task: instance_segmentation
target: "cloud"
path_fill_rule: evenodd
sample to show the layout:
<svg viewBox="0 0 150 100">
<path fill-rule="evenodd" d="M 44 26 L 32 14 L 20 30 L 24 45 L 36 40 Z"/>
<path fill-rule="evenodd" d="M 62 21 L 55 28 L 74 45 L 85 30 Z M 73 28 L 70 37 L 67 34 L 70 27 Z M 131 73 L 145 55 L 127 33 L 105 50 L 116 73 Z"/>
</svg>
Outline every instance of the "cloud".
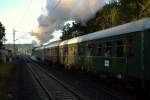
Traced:
<svg viewBox="0 0 150 100">
<path fill-rule="evenodd" d="M 41 35 L 41 42 L 47 42 L 45 41 L 49 40 L 49 35 L 51 38 L 52 33 L 59 27 L 60 28 L 63 26 L 64 22 L 68 21 L 69 20 L 74 20 L 78 22 L 81 22 L 84 26 L 88 20 L 94 17 L 97 11 L 101 9 L 104 5 L 105 4 L 104 0 L 47 0 L 47 4 L 45 8 L 43 9 L 43 13 L 39 16 L 38 20 L 39 26 L 37 27 L 39 32 L 35 31 Z"/>
<path fill-rule="evenodd" d="M 26 1 L 23 1 L 22 4 L 17 5 L 14 7 L 10 9 L 4 9 L 4 11 L 0 13 L 0 20 L 4 25 L 6 29 L 6 37 L 8 41 L 5 42 L 8 43 L 13 43 L 13 34 L 12 36 L 13 31 L 12 31 L 15 27 L 16 31 L 20 31 L 21 32 L 16 32 L 16 38 L 18 38 L 27 33 L 22 33 L 24 32 L 30 32 L 32 30 L 33 26 L 38 25 L 37 19 L 38 17 L 41 13 L 41 7 L 44 6 L 45 6 L 46 2 L 43 1 L 45 0 L 32 0 L 32 3 L 28 9 L 28 10 L 25 15 L 22 21 L 22 18 L 26 10 L 27 5 L 29 2 L 29 0 Z M 22 39 L 22 38 L 15 42 L 18 43 L 31 43 L 32 40 L 31 39 L 30 35 L 27 35 L 28 39 Z"/>
</svg>

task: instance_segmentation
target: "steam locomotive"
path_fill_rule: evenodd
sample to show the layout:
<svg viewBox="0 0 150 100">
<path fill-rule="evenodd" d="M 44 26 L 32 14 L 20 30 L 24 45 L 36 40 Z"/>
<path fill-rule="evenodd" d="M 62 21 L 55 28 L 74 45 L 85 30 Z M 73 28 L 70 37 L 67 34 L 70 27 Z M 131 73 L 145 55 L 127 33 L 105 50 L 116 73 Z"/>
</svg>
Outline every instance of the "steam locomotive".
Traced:
<svg viewBox="0 0 150 100">
<path fill-rule="evenodd" d="M 66 69 L 78 69 L 86 71 L 91 73 L 95 73 L 108 75 L 112 77 L 115 77 L 119 79 L 125 79 L 133 81 L 139 86 L 144 87 L 148 87 L 149 89 L 150 79 L 150 18 L 146 18 L 139 20 L 128 23 L 111 28 L 104 30 L 77 37 L 68 40 L 62 41 L 56 41 L 49 44 L 35 49 L 33 53 L 38 59 L 45 60 L 52 63 L 59 63 L 64 65 Z"/>
</svg>

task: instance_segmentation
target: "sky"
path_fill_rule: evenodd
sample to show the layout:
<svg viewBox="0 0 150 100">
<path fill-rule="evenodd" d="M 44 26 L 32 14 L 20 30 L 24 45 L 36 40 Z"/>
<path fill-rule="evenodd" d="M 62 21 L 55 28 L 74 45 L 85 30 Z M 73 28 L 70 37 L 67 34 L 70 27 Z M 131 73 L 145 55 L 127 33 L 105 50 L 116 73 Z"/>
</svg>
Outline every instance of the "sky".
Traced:
<svg viewBox="0 0 150 100">
<path fill-rule="evenodd" d="M 46 4 L 46 0 L 0 0 L 0 22 L 5 26 L 6 32 L 6 39 L 7 39 L 6 43 L 13 43 L 13 29 L 17 30 L 16 31 L 16 39 L 20 37 L 28 32 L 32 32 L 30 31 L 38 24 L 37 21 L 38 18 L 41 13 L 42 9 Z M 32 42 L 32 38 L 29 33 L 29 35 L 26 36 L 17 40 L 16 43 L 30 43 Z"/>
<path fill-rule="evenodd" d="M 46 0 L 0 0 L 0 21 L 5 27 L 6 31 L 6 35 L 5 35 L 7 40 L 6 43 L 13 43 L 13 30 L 14 28 L 16 32 L 15 33 L 16 39 L 19 39 L 16 42 L 16 44 L 25 43 L 32 43 L 33 37 L 29 34 L 22 38 L 19 38 L 22 36 L 27 33 L 32 31 L 37 25 L 38 27 L 38 19 L 41 14 L 43 10 L 46 5 Z M 110 0 L 105 0 L 108 1 Z"/>
</svg>

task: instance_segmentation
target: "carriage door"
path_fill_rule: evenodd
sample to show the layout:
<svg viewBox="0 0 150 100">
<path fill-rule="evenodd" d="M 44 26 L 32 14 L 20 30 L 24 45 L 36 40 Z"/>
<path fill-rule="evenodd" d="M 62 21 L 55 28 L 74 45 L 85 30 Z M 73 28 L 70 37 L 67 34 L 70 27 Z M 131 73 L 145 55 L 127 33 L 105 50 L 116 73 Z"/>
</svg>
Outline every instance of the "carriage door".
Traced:
<svg viewBox="0 0 150 100">
<path fill-rule="evenodd" d="M 113 49 L 114 53 L 112 59 L 112 69 L 114 74 L 115 72 L 116 77 L 121 78 L 122 78 L 122 76 L 126 75 L 127 71 L 126 59 L 125 54 L 126 49 L 125 44 L 125 39 L 119 39 L 115 41 L 114 42 L 114 51 Z"/>
<path fill-rule="evenodd" d="M 138 75 L 138 71 L 137 71 L 139 64 L 140 66 L 140 60 L 138 65 L 137 63 L 136 65 L 136 61 L 137 59 L 135 54 L 139 55 L 141 54 L 137 51 L 139 51 L 138 48 L 135 52 L 135 46 L 134 42 L 136 41 L 133 41 L 133 37 L 127 37 L 127 43 L 126 44 L 127 52 L 126 56 L 127 54 L 127 72 L 128 76 L 137 77 Z"/>
</svg>

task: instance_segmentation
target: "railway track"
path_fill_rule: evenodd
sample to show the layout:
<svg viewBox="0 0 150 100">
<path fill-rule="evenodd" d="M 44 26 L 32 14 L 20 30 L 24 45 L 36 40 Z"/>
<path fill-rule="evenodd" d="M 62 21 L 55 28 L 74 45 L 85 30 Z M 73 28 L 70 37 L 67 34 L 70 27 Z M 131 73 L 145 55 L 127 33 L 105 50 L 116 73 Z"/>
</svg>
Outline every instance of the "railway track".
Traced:
<svg viewBox="0 0 150 100">
<path fill-rule="evenodd" d="M 47 98 L 49 100 L 89 100 L 88 97 L 83 96 L 82 94 L 75 90 L 71 87 L 63 82 L 59 80 L 54 76 L 46 71 L 38 65 L 28 58 L 25 57 L 24 60 L 26 62 L 27 68 L 34 77 L 37 82 L 40 86 L 44 92 L 46 96 L 45 98 Z"/>
<path fill-rule="evenodd" d="M 58 71 L 51 69 L 52 71 L 48 72 L 50 73 L 52 72 L 53 75 L 58 77 L 61 80 L 65 81 L 68 84 L 72 84 L 70 85 L 74 87 L 79 91 L 80 91 L 85 95 L 89 96 L 89 99 L 92 100 L 140 100 L 138 99 L 134 96 L 129 95 L 121 93 L 106 87 L 107 86 L 105 86 L 101 84 L 100 83 L 98 87 L 97 88 L 97 83 L 93 83 L 96 85 L 93 86 L 89 84 L 88 85 L 89 81 L 87 82 L 88 81 L 82 82 L 87 84 L 81 85 L 83 83 L 76 80 L 73 80 L 73 81 L 69 79 L 65 78 L 67 79 L 63 79 L 63 77 L 65 77 L 64 73 L 62 73 L 64 72 L 60 73 Z M 36 62 L 37 66 L 42 66 L 40 65 L 48 66 L 43 64 L 45 63 L 37 63 Z M 67 73 L 66 76 L 68 76 Z M 59 76 L 61 75 L 62 77 Z M 45 71 L 47 71 L 46 69 Z M 58 74 L 55 74 L 56 73 Z"/>
<path fill-rule="evenodd" d="M 26 57 L 24 57 L 24 59 L 26 63 L 27 68 L 35 79 L 38 84 L 39 84 L 42 89 L 43 92 L 44 90 L 46 100 L 136 100 L 138 99 L 128 98 L 128 96 L 122 95 L 117 95 L 108 89 L 106 89 L 102 87 L 100 91 L 94 90 L 94 88 L 91 89 L 91 87 L 83 88 L 81 90 L 83 89 L 86 92 L 88 92 L 93 94 L 86 95 L 83 91 L 81 91 L 78 89 L 73 85 L 68 85 L 68 83 L 64 82 L 65 81 L 59 79 L 49 72 L 40 66 L 43 66 L 39 64 L 34 61 L 30 58 Z M 98 97 L 92 98 L 95 96 L 89 97 L 92 95 L 98 95 Z M 97 92 L 92 92 L 90 91 L 95 91 Z"/>
</svg>

